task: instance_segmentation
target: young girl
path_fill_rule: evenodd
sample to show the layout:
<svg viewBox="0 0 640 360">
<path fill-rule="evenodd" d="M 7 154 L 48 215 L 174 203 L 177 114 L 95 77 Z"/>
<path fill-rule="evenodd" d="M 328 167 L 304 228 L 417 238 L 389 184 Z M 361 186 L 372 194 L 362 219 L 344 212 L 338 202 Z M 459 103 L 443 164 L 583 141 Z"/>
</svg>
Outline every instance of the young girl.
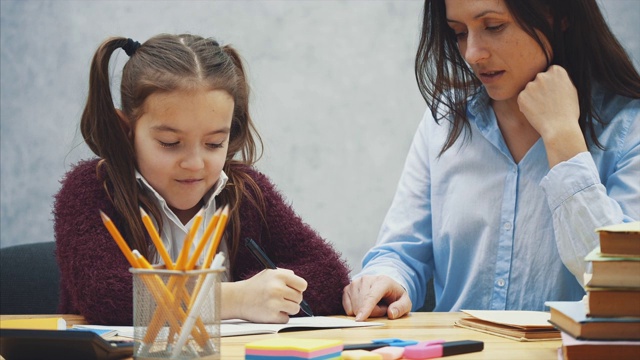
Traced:
<svg viewBox="0 0 640 360">
<path fill-rule="evenodd" d="M 545 310 L 545 300 L 579 300 L 584 294 L 583 277 L 588 265 L 583 258 L 598 245 L 596 227 L 640 219 L 640 76 L 605 22 L 595 0 L 425 0 L 421 41 L 415 63 L 419 87 L 429 106 L 415 136 L 395 197 L 382 227 L 377 244 L 365 257 L 363 271 L 344 291 L 344 310 L 359 320 L 372 316 L 398 317 L 422 306 L 428 281 L 433 277 L 436 299 L 435 311 L 457 311 L 461 309 L 516 310 Z"/>
<path fill-rule="evenodd" d="M 348 280 L 348 269 L 336 251 L 296 215 L 266 176 L 253 169 L 259 140 L 248 110 L 249 90 L 240 56 L 232 47 L 219 45 L 215 40 L 192 35 L 163 35 L 153 37 L 143 44 L 124 38 L 109 38 L 98 48 L 91 65 L 89 95 L 81 121 L 81 130 L 87 145 L 98 157 L 78 163 L 65 177 L 54 204 L 57 257 L 61 274 L 60 312 L 82 314 L 91 324 L 132 325 L 132 278 L 127 261 L 102 223 L 99 209 L 111 218 L 132 249 L 138 249 L 146 258 L 162 262 L 141 221 L 140 206 L 153 217 L 165 246 L 175 261 L 196 214 L 202 209 L 204 219 L 194 239 L 199 239 L 216 209 L 229 204 L 229 219 L 220 249 L 228 258 L 226 280 L 222 285 L 222 318 L 240 318 L 258 322 L 287 322 L 289 315 L 298 314 L 303 297 L 316 315 L 342 313 L 341 293 Z M 116 109 L 110 92 L 109 59 L 121 47 L 130 56 L 122 71 L 121 92 L 121 109 Z M 277 270 L 266 270 L 242 244 L 247 237 L 254 239 L 278 266 Z"/>
</svg>

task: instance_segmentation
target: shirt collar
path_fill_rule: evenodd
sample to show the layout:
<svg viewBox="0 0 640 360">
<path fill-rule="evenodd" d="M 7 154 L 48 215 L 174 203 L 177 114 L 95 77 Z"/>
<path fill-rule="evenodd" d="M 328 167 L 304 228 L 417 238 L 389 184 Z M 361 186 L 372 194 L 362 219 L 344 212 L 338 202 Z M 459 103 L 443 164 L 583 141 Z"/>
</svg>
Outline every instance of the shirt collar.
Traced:
<svg viewBox="0 0 640 360">
<path fill-rule="evenodd" d="M 222 190 L 225 186 L 228 180 L 228 177 L 224 171 L 221 171 L 220 178 L 216 183 L 203 197 L 203 208 L 205 211 L 211 206 L 215 206 L 215 198 Z M 139 184 L 153 195 L 162 210 L 166 213 L 167 211 L 172 212 L 168 206 L 165 199 L 151 186 L 137 169 L 135 175 Z"/>
</svg>

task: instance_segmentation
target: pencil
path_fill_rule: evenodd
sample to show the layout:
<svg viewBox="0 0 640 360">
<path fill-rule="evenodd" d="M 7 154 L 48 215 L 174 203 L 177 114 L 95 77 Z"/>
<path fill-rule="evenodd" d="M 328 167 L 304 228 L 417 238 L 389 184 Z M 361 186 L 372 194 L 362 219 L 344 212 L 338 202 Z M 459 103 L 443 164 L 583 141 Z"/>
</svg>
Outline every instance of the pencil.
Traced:
<svg viewBox="0 0 640 360">
<path fill-rule="evenodd" d="M 206 275 L 201 291 L 197 294 L 194 294 L 195 301 L 189 309 L 185 320 L 172 354 L 172 358 L 177 358 L 186 342 L 188 336 L 193 330 L 194 325 L 199 321 L 201 322 L 201 317 L 202 307 L 204 304 L 206 298 L 207 298 L 216 278 L 216 274 L 211 273 Z M 216 269 L 221 267 L 224 260 L 224 254 L 220 253 L 215 256 L 210 268 L 211 269 Z"/>
<path fill-rule="evenodd" d="M 175 265 L 175 269 L 181 271 L 185 271 L 190 249 L 196 234 L 203 218 L 203 211 L 201 208 L 193 219 L 192 225 L 184 240 L 183 246 L 179 254 Z M 186 305 L 191 302 L 190 296 L 187 290 L 185 289 L 186 277 L 171 277 L 167 284 L 168 289 L 170 290 L 175 297 L 176 301 L 175 306 L 181 307 L 183 302 Z M 173 338 L 174 334 L 174 329 L 172 328 L 169 335 L 169 338 Z M 154 316 L 160 316 L 157 312 Z"/>
<path fill-rule="evenodd" d="M 217 251 L 220 242 L 225 230 L 229 215 L 229 206 L 225 205 L 222 211 L 214 232 L 212 244 L 211 244 L 205 257 L 205 262 L 202 268 L 209 268 Z"/>
<path fill-rule="evenodd" d="M 196 214 L 191 227 L 184 241 L 183 246 L 177 260 L 175 267 L 176 270 L 185 271 L 191 245 L 203 218 L 203 210 L 201 210 Z M 179 301 L 177 304 L 180 305 L 180 301 L 182 301 L 186 304 L 190 303 L 189 294 L 184 287 L 186 279 L 182 278 L 172 277 L 169 280 L 167 285 Z"/>
<path fill-rule="evenodd" d="M 113 222 L 105 213 L 100 210 L 100 214 L 103 222 L 108 231 L 130 264 L 134 268 L 138 268 L 139 266 L 138 262 L 133 255 L 131 250 L 125 241 Z"/>
<path fill-rule="evenodd" d="M 158 306 L 157 310 L 161 310 L 168 318 L 172 332 L 179 333 L 176 329 L 180 329 L 180 327 L 187 315 L 178 302 L 179 302 L 167 288 L 161 278 L 157 274 L 149 277 L 141 275 L 147 287 L 156 300 Z M 208 339 L 208 334 L 201 321 L 198 321 L 198 329 L 192 329 L 191 332 L 194 338 L 201 346 L 205 346 Z M 156 337 L 163 322 L 155 322 L 152 320 L 147 329 L 144 340 L 144 344 L 150 344 Z M 135 249 L 133 253 L 139 263 L 141 268 L 146 269 L 153 269 L 150 263 Z M 155 312 L 154 318 L 158 317 L 158 311 Z M 205 333 L 198 333 L 197 330 L 202 331 L 203 328 Z"/>
<path fill-rule="evenodd" d="M 210 267 L 214 257 L 217 251 L 218 245 L 223 234 L 224 233 L 228 217 L 229 211 L 228 205 L 225 205 L 222 211 L 214 232 L 212 244 L 210 246 L 205 257 L 205 262 L 202 267 L 203 269 L 207 269 Z M 200 277 L 193 291 L 188 307 L 192 307 L 195 300 L 195 295 L 198 294 L 203 284 L 204 279 Z"/>
<path fill-rule="evenodd" d="M 185 270 L 185 266 L 188 260 L 188 254 L 194 238 L 199 226 L 202 221 L 203 215 L 203 210 L 200 210 L 196 215 L 193 223 L 190 230 L 187 235 L 184 241 L 182 249 L 178 257 L 175 268 L 178 270 Z"/>
<path fill-rule="evenodd" d="M 219 220 L 222 208 L 218 208 L 213 215 L 204 233 L 193 254 L 189 260 L 186 266 L 186 270 L 193 270 L 198 259 L 204 248 L 209 241 L 214 231 Z"/>
<path fill-rule="evenodd" d="M 160 255 L 165 263 L 165 265 L 168 270 L 174 270 L 174 265 L 169 254 L 168 253 L 150 217 L 144 210 L 141 206 L 140 211 L 143 223 L 147 230 Z"/>
<path fill-rule="evenodd" d="M 158 307 L 156 310 L 166 314 L 171 328 L 180 328 L 180 320 L 177 315 L 173 310 L 174 307 L 172 306 L 175 301 L 172 294 L 164 288 L 164 284 L 160 278 L 156 275 L 150 276 L 140 275 L 140 279 L 144 282 L 149 292 L 156 300 Z M 154 339 L 163 324 L 158 322 L 155 326 L 149 325 L 147 329 L 143 343 L 150 344 Z M 132 252 L 140 264 L 140 268 L 147 269 L 152 269 L 152 267 L 136 249 Z M 152 328 L 157 326 L 157 331 Z"/>
<path fill-rule="evenodd" d="M 181 303 L 188 304 L 192 302 L 189 292 L 185 289 L 184 285 L 187 278 L 179 278 L 174 276 L 170 278 L 165 288 L 171 293 L 174 308 L 179 308 L 180 314 L 184 313 Z M 196 215 L 189 231 L 185 238 L 184 243 L 175 265 L 173 265 L 173 269 L 182 271 L 186 270 L 186 264 L 188 257 L 189 250 L 199 227 L 202 221 L 203 210 L 200 210 Z M 145 338 L 145 342 L 156 337 L 162 323 L 162 313 L 159 307 L 154 314 L 151 321 Z M 201 321 L 198 321 L 198 326 L 201 331 L 206 331 Z M 169 339 L 171 339 L 176 332 L 172 326 L 170 332 Z M 199 341 L 203 342 L 205 341 L 202 336 Z"/>
</svg>

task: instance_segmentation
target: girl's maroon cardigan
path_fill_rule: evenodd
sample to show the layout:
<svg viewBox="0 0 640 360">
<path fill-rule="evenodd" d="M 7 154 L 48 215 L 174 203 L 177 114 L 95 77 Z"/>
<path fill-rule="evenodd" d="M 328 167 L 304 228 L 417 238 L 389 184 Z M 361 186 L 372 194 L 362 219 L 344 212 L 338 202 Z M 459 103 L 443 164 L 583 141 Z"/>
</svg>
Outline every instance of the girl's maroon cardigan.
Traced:
<svg viewBox="0 0 640 360">
<path fill-rule="evenodd" d="M 97 159 L 80 161 L 63 179 L 61 189 L 55 197 L 54 208 L 54 225 L 57 248 L 56 253 L 61 275 L 59 312 L 83 315 L 90 324 L 133 325 L 132 275 L 129 271 L 130 266 L 103 224 L 98 210 L 103 210 L 120 230 L 126 225 L 110 201 L 96 172 Z M 267 177 L 251 167 L 241 167 L 258 185 L 262 191 L 266 206 L 266 223 L 255 208 L 246 201 L 242 203 L 240 211 L 242 222 L 241 239 L 251 237 L 261 246 L 278 267 L 292 270 L 308 282 L 308 287 L 303 296 L 316 315 L 344 314 L 341 301 L 343 288 L 349 283 L 349 270 L 339 254 L 297 215 L 286 202 Z M 232 272 L 234 280 L 248 279 L 265 268 L 241 245 Z"/>
</svg>

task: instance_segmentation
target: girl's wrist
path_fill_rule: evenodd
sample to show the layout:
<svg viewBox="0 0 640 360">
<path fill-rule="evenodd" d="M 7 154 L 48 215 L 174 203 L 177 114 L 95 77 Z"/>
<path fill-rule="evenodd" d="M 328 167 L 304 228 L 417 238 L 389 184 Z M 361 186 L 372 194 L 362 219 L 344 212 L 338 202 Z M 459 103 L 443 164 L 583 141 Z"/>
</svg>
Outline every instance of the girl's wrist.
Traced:
<svg viewBox="0 0 640 360">
<path fill-rule="evenodd" d="M 225 282 L 221 283 L 221 319 L 245 319 L 242 308 L 243 308 L 242 298 L 244 281 L 238 281 L 236 282 Z"/>
</svg>

